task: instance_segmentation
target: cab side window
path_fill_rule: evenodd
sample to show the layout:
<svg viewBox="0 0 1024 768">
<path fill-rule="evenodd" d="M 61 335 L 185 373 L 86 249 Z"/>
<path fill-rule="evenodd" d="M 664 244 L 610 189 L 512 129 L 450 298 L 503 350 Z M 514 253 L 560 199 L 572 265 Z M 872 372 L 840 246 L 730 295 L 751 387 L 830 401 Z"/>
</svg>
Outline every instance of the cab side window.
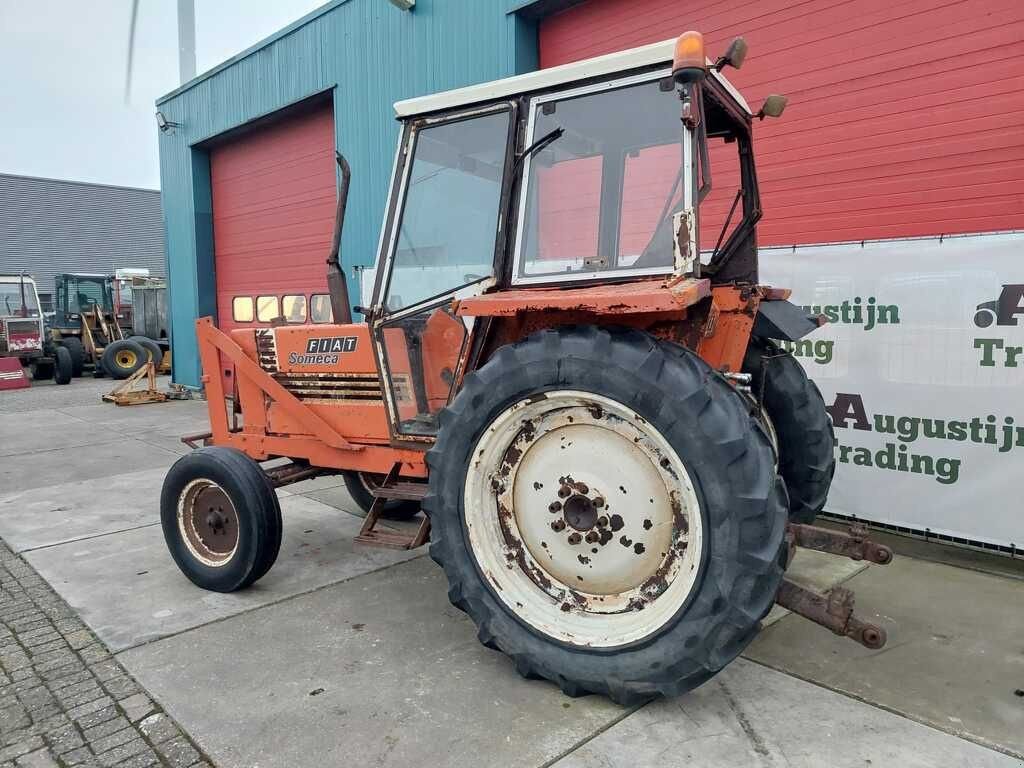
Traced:
<svg viewBox="0 0 1024 768">
<path fill-rule="evenodd" d="M 310 298 L 310 316 L 311 322 L 316 324 L 331 323 L 333 318 L 329 295 L 325 294 L 313 294 Z"/>
<path fill-rule="evenodd" d="M 252 297 L 246 296 L 237 296 L 233 298 L 232 307 L 232 315 L 235 322 L 252 322 L 254 318 L 254 306 Z"/>
</svg>

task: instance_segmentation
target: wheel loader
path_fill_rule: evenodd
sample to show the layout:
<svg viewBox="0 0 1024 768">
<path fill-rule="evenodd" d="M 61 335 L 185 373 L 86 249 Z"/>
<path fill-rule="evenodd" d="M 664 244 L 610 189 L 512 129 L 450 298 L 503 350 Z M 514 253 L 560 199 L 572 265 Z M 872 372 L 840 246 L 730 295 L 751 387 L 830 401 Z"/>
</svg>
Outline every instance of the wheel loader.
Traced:
<svg viewBox="0 0 1024 768">
<path fill-rule="evenodd" d="M 755 113 L 722 72 L 743 63 L 747 45 L 738 37 L 720 58 L 707 59 L 699 32 L 662 43 L 396 104 L 401 131 L 377 258 L 373 294 L 354 323 L 339 251 L 351 172 L 341 155 L 337 219 L 326 271 L 334 321 L 326 325 L 280 323 L 222 332 L 208 316 L 195 323 L 212 431 L 184 439 L 196 449 L 171 467 L 161 493 L 162 528 L 171 555 L 186 577 L 205 589 L 230 593 L 266 575 L 282 544 L 282 516 L 274 488 L 321 474 L 340 473 L 367 515 L 357 543 L 410 549 L 425 544 L 447 577 L 449 599 L 475 623 L 481 643 L 509 655 L 521 675 L 553 681 L 568 695 L 603 694 L 622 704 L 688 691 L 712 677 L 746 647 L 775 602 L 869 648 L 882 647 L 885 631 L 854 616 L 852 593 L 839 587 L 821 595 L 784 578 L 799 546 L 887 564 L 893 553 L 854 528 L 848 533 L 811 524 L 824 505 L 834 470 L 832 427 L 818 389 L 777 342 L 798 340 L 821 325 L 788 300 L 789 290 L 759 283 L 756 232 L 761 213 L 752 143 L 753 123 L 781 114 L 785 99 L 773 95 Z M 731 154 L 737 190 L 719 236 L 701 239 L 715 164 Z M 424 514 L 403 531 L 377 527 L 382 516 L 416 514 L 418 501 Z"/>
</svg>

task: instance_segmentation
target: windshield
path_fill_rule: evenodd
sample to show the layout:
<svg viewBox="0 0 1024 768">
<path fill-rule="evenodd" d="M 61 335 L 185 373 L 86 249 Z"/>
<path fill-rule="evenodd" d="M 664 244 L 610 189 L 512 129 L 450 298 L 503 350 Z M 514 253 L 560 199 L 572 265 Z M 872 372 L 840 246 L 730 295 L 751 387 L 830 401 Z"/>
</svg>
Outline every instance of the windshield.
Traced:
<svg viewBox="0 0 1024 768">
<path fill-rule="evenodd" d="M 95 304 L 108 311 L 112 309 L 106 278 L 100 277 L 93 278 L 75 277 L 67 277 L 64 289 L 67 291 L 68 311 L 74 313 L 89 311 Z"/>
<path fill-rule="evenodd" d="M 519 278 L 623 270 L 669 271 L 673 263 L 671 217 L 681 204 L 680 105 L 671 85 L 655 79 L 622 87 L 535 101 L 530 143 L 560 128 L 564 133 L 530 158 L 525 203 L 521 212 Z"/>
<path fill-rule="evenodd" d="M 36 298 L 36 294 L 34 286 L 30 281 L 25 281 L 23 290 L 21 282 L 11 283 L 0 283 L 0 315 L 8 316 L 39 317 L 39 308 Z M 24 294 L 24 303 L 21 299 Z"/>
</svg>

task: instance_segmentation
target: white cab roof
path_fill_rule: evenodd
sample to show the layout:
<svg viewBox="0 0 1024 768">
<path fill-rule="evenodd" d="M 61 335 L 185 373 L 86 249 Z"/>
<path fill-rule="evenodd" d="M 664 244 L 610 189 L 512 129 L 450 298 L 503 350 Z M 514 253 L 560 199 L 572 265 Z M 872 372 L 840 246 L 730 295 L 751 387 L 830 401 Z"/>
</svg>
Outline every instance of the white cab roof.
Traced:
<svg viewBox="0 0 1024 768">
<path fill-rule="evenodd" d="M 467 105 L 494 100 L 529 92 L 543 90 L 590 78 L 614 74 L 661 63 L 669 65 L 673 57 L 675 38 L 644 46 L 498 80 L 397 102 L 394 106 L 397 117 L 402 118 Z M 748 104 L 735 88 L 720 72 L 710 72 L 748 113 L 752 113 Z"/>
</svg>

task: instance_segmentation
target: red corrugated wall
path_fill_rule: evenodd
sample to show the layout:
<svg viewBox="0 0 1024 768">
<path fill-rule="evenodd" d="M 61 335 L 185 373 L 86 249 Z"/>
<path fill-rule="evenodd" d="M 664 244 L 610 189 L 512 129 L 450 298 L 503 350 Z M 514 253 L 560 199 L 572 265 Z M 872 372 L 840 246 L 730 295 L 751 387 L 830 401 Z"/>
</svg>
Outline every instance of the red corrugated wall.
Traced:
<svg viewBox="0 0 1024 768">
<path fill-rule="evenodd" d="M 1024 3 L 1020 0 L 753 0 L 591 0 L 543 20 L 539 31 L 542 68 L 666 39 L 688 29 L 703 31 L 710 57 L 724 50 L 732 36 L 744 35 L 751 49 L 743 70 L 725 70 L 756 111 L 767 94 L 781 92 L 790 98 L 784 117 L 756 124 L 755 142 L 765 218 L 758 230 L 761 244 L 797 244 L 954 233 L 1024 229 Z M 714 179 L 719 191 L 735 187 L 736 176 L 722 159 Z M 708 201 L 710 221 L 721 216 L 731 200 L 723 193 Z"/>
<path fill-rule="evenodd" d="M 336 203 L 335 139 L 332 107 L 328 104 L 312 111 L 286 116 L 276 122 L 242 135 L 210 150 L 210 155 L 218 324 L 223 329 L 239 327 L 232 319 L 232 298 L 237 295 L 272 295 L 326 293 L 326 260 L 331 244 Z"/>
</svg>

